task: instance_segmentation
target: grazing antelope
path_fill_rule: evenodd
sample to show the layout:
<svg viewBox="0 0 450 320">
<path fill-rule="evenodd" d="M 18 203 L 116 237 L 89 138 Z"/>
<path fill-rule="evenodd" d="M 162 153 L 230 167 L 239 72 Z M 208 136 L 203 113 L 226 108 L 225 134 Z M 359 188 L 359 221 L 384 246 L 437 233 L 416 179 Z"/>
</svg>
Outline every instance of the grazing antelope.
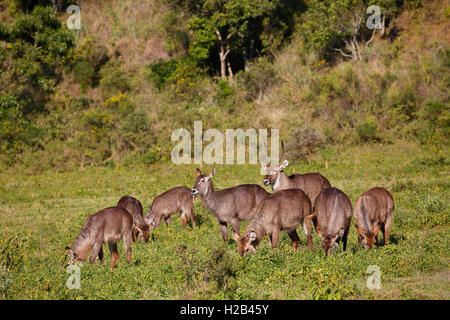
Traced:
<svg viewBox="0 0 450 320">
<path fill-rule="evenodd" d="M 284 170 L 289 164 L 289 160 L 284 160 L 280 166 L 270 166 L 270 162 L 266 163 L 261 162 L 262 166 L 266 173 L 263 183 L 266 186 L 270 185 L 274 192 L 285 189 L 298 188 L 303 190 L 309 198 L 314 208 L 315 199 L 322 190 L 331 186 L 329 182 L 322 174 L 318 173 L 294 174 L 287 176 Z M 279 161 L 280 163 L 284 153 L 284 144 L 282 140 L 282 151 Z"/>
<path fill-rule="evenodd" d="M 338 246 L 341 238 L 343 242 L 343 250 L 346 251 L 347 240 L 352 212 L 352 205 L 347 195 L 337 188 L 330 187 L 321 191 L 316 200 L 313 214 L 307 218 L 313 221 L 316 231 L 322 239 L 322 246 L 327 256 L 330 248 Z"/>
<path fill-rule="evenodd" d="M 393 196 L 384 188 L 377 187 L 371 189 L 364 193 L 357 199 L 354 210 L 354 217 L 356 221 L 356 226 L 358 233 L 358 248 L 360 248 L 361 242 L 363 239 L 364 248 L 370 250 L 371 248 L 378 239 L 378 233 L 380 229 L 382 231 L 385 245 L 388 244 L 392 219 L 392 215 L 394 208 Z"/>
<path fill-rule="evenodd" d="M 222 235 L 224 242 L 228 241 L 228 236 L 227 223 L 231 224 L 234 232 L 239 235 L 239 222 L 251 220 L 260 202 L 270 194 L 260 186 L 255 184 L 246 184 L 215 191 L 211 179 L 215 173 L 215 168 L 205 175 L 197 168 L 196 172 L 197 176 L 192 191 L 192 195 L 200 195 L 201 200 L 207 209 L 213 213 L 220 226 Z"/>
<path fill-rule="evenodd" d="M 164 192 L 156 197 L 148 210 L 144 219 L 151 229 L 158 227 L 163 219 L 168 227 L 170 223 L 170 216 L 176 213 L 180 213 L 183 227 L 185 229 L 189 218 L 192 222 L 192 226 L 195 227 L 195 221 L 193 211 L 193 197 L 191 194 L 191 189 L 185 186 L 178 186 Z"/>
<path fill-rule="evenodd" d="M 143 208 L 141 202 L 135 198 L 130 196 L 124 196 L 120 198 L 117 207 L 121 207 L 128 211 L 132 215 L 133 219 L 133 241 L 135 241 L 139 238 L 141 241 L 148 242 L 149 234 L 149 226 L 145 222 L 143 216 Z"/>
<path fill-rule="evenodd" d="M 269 235 L 272 244 L 272 248 L 277 248 L 281 230 L 285 230 L 291 238 L 293 248 L 296 249 L 300 241 L 296 229 L 301 222 L 307 237 L 308 245 L 311 252 L 312 248 L 312 239 L 311 232 L 312 226 L 310 220 L 305 220 L 305 217 L 311 214 L 311 202 L 304 192 L 300 189 L 285 189 L 271 194 L 264 199 L 241 238 L 238 234 L 233 233 L 233 237 L 238 243 L 238 251 L 242 257 L 247 252 L 254 253 L 256 247 L 261 241 L 265 235 Z"/>
<path fill-rule="evenodd" d="M 86 261 L 90 250 L 92 249 L 92 253 L 89 262 L 93 264 L 97 256 L 103 263 L 103 251 L 102 247 L 103 243 L 108 243 L 109 249 L 111 253 L 111 269 L 115 266 L 116 261 L 118 257 L 117 243 L 122 237 L 126 249 L 127 261 L 131 264 L 131 252 L 132 234 L 133 218 L 125 209 L 117 207 L 110 207 L 99 211 L 94 214 L 87 217 L 86 221 L 79 234 L 70 248 L 66 246 L 66 250 L 70 256 L 69 261 L 69 265 L 77 261 L 82 262 Z"/>
</svg>

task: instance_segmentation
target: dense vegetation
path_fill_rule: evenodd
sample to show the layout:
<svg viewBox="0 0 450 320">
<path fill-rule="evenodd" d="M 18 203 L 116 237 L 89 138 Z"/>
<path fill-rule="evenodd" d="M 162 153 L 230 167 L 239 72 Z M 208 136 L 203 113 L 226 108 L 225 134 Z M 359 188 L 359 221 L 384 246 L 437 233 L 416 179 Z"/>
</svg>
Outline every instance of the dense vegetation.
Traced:
<svg viewBox="0 0 450 320">
<path fill-rule="evenodd" d="M 148 164 L 168 159 L 172 146 L 167 142 L 173 130 L 180 127 L 191 129 L 193 120 L 203 120 L 205 128 L 280 128 L 282 138 L 294 148 L 306 144 L 299 138 L 298 131 L 322 138 L 314 142 L 316 150 L 329 145 L 354 145 L 377 142 L 392 143 L 404 139 L 438 147 L 449 140 L 450 119 L 448 93 L 450 54 L 446 29 L 449 17 L 448 8 L 440 1 L 423 4 L 419 1 L 379 1 L 383 29 L 368 30 L 365 8 L 375 2 L 358 0 L 322 1 L 250 1 L 223 0 L 147 1 L 78 1 L 82 11 L 82 30 L 68 30 L 65 23 L 69 14 L 55 12 L 52 6 L 42 7 L 40 1 L 6 1 L 1 8 L 0 41 L 1 73 L 0 84 L 0 141 L 2 166 L 28 167 L 32 170 L 44 170 L 52 167 L 61 170 L 87 166 L 122 165 L 139 162 Z"/>
<path fill-rule="evenodd" d="M 355 0 L 318 1 L 262 0 L 179 0 L 68 1 L 6 0 L 0 3 L 0 221 L 0 298 L 232 298 L 237 299 L 262 298 L 443 298 L 448 299 L 448 250 L 450 105 L 449 96 L 450 72 L 449 1 Z M 150 243 L 133 245 L 133 266 L 126 265 L 119 247 L 119 267 L 113 271 L 98 264 L 82 268 L 82 290 L 66 290 L 63 248 L 73 240 L 87 215 L 107 206 L 114 205 L 123 194 L 134 195 L 148 208 L 154 196 L 175 185 L 192 186 L 195 166 L 174 166 L 170 161 L 171 133 L 179 127 L 193 132 L 193 121 L 203 120 L 203 128 L 279 128 L 291 165 L 289 173 L 319 171 L 354 200 L 372 186 L 384 186 L 393 193 L 396 208 L 390 246 L 376 248 L 370 252 L 356 249 L 356 231 L 351 229 L 349 250 L 324 259 L 317 236 L 313 254 L 302 248 L 294 253 L 285 234 L 278 250 L 270 250 L 267 238 L 254 257 L 239 258 L 233 239 L 223 245 L 214 217 L 197 202 L 196 210 L 199 229 L 184 233 L 177 217 L 170 228 L 162 226 L 152 234 Z M 244 183 L 261 183 L 257 165 L 218 166 L 215 182 L 218 188 Z M 367 265 L 378 265 L 382 272 L 383 291 L 372 291 L 365 287 Z M 66 24 L 68 4 L 81 6 L 81 30 L 69 30 Z M 367 29 L 367 8 L 374 3 L 381 8 L 380 29 Z"/>
</svg>

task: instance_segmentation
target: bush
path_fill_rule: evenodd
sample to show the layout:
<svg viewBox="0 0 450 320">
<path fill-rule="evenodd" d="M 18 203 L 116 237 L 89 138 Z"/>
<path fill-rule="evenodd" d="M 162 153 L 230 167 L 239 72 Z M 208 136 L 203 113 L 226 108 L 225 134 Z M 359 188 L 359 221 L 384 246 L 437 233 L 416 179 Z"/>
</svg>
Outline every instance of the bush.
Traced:
<svg viewBox="0 0 450 320">
<path fill-rule="evenodd" d="M 433 143 L 438 144 L 450 140 L 450 104 L 442 102 L 433 98 L 425 101 L 422 108 L 418 113 L 418 122 L 419 126 L 418 131 L 419 138 L 422 143 Z"/>
<path fill-rule="evenodd" d="M 115 94 L 124 93 L 131 90 L 131 83 L 132 75 L 125 72 L 120 69 L 120 63 L 115 61 L 109 61 L 102 67 L 99 73 L 101 78 L 99 82 L 100 86 L 102 87 L 103 91 L 109 94 Z"/>
<path fill-rule="evenodd" d="M 312 156 L 316 149 L 321 146 L 325 143 L 325 139 L 323 135 L 317 130 L 313 128 L 308 125 L 304 126 L 295 130 L 291 133 L 291 138 L 285 147 L 288 151 L 287 155 L 293 160 L 303 159 L 307 159 L 308 163 L 311 164 Z"/>
<path fill-rule="evenodd" d="M 165 61 L 161 60 L 154 64 L 150 65 L 150 72 L 148 76 L 158 90 L 161 90 L 172 75 L 175 71 L 177 67 L 177 61 L 173 59 L 174 60 Z"/>
<path fill-rule="evenodd" d="M 22 112 L 23 108 L 22 104 L 18 100 L 16 96 L 10 95 L 4 95 L 0 97 L 0 146 L 2 150 L 14 147 L 20 136 L 20 132 L 22 132 L 27 123 Z"/>
<path fill-rule="evenodd" d="M 377 136 L 377 126 L 375 123 L 369 122 L 363 122 L 356 127 L 356 131 L 358 135 L 361 142 L 363 142 L 378 141 L 379 139 Z"/>
<path fill-rule="evenodd" d="M 217 92 L 218 100 L 221 101 L 234 94 L 234 89 L 230 86 L 228 81 L 226 80 L 222 80 L 222 79 L 218 81 L 217 88 Z"/>
<path fill-rule="evenodd" d="M 265 91 L 273 85 L 274 85 L 277 79 L 274 65 L 264 58 L 262 58 L 255 62 L 250 64 L 248 72 L 241 72 L 238 74 L 238 78 L 243 85 L 247 92 L 247 99 L 261 99 Z"/>
<path fill-rule="evenodd" d="M 138 155 L 137 162 L 146 165 L 152 164 L 157 162 L 160 158 L 160 154 L 159 150 L 155 149 L 151 149 L 145 153 L 139 156 Z"/>
</svg>

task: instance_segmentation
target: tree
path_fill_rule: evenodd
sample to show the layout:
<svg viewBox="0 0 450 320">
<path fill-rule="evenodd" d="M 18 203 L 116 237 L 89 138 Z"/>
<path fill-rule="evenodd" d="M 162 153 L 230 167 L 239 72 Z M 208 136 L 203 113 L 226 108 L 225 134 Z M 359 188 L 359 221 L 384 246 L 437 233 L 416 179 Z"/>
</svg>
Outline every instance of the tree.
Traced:
<svg viewBox="0 0 450 320">
<path fill-rule="evenodd" d="M 394 15 L 397 9 L 395 0 L 373 1 L 375 0 L 339 0 L 331 1 L 309 0 L 307 3 L 308 8 L 306 12 L 302 17 L 302 22 L 299 28 L 300 33 L 304 40 L 305 45 L 308 50 L 317 52 L 323 57 L 330 57 L 333 52 L 339 52 L 342 56 L 350 58 L 356 61 L 362 60 L 363 55 L 367 48 L 374 38 L 376 31 L 380 29 L 383 35 L 384 32 L 386 17 L 390 18 Z M 371 29 L 367 28 L 366 21 L 370 17 L 367 13 L 367 8 L 374 3 L 380 10 L 380 24 Z"/>
<path fill-rule="evenodd" d="M 33 144 L 36 140 L 29 138 L 39 130 L 29 125 L 26 115 L 39 109 L 50 96 L 56 87 L 62 67 L 68 58 L 74 45 L 74 37 L 68 30 L 64 30 L 54 11 L 51 7 L 43 8 L 38 6 L 33 9 L 32 13 L 21 15 L 12 26 L 6 26 L 0 23 L 0 145 L 1 149 L 17 148 L 20 141 Z"/>
<path fill-rule="evenodd" d="M 230 55 L 234 50 L 235 55 L 240 57 L 245 67 L 247 60 L 254 54 L 256 43 L 260 41 L 259 37 L 263 30 L 262 23 L 264 18 L 270 16 L 280 3 L 279 0 L 274 1 L 264 0 L 186 0 L 179 3 L 192 13 L 187 25 L 192 34 L 192 39 L 189 50 L 190 55 L 199 60 L 205 60 L 209 58 L 213 50 L 216 49 L 220 65 L 220 72 L 222 79 L 226 79 L 227 75 L 231 78 L 233 74 Z"/>
<path fill-rule="evenodd" d="M 62 25 L 57 18 L 54 10 L 50 7 L 43 8 L 38 6 L 34 8 L 31 14 L 22 15 L 11 27 L 6 26 L 0 23 L 0 92 L 13 91 L 18 92 L 25 89 L 36 89 L 42 93 L 49 93 L 54 89 L 58 76 L 58 71 L 66 60 L 71 50 L 74 46 L 74 37 L 68 30 L 62 29 Z"/>
</svg>

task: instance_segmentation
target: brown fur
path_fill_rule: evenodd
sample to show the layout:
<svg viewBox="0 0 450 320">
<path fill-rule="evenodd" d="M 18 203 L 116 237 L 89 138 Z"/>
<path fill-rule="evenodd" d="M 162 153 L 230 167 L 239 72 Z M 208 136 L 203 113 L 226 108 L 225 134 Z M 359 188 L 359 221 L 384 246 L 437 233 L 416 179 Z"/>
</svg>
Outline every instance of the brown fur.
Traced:
<svg viewBox="0 0 450 320">
<path fill-rule="evenodd" d="M 269 194 L 261 186 L 254 184 L 246 184 L 215 191 L 211 178 L 215 172 L 215 168 L 209 173 L 204 176 L 198 168 L 197 170 L 197 177 L 194 186 L 192 190 L 193 194 L 199 194 L 202 202 L 208 210 L 213 213 L 220 226 L 222 236 L 224 241 L 228 241 L 228 236 L 227 223 L 231 223 L 234 232 L 238 234 L 240 229 L 239 222 L 251 220 L 259 205 Z"/>
<path fill-rule="evenodd" d="M 71 257 L 69 264 L 75 261 L 86 262 L 90 250 L 92 249 L 92 253 L 89 261 L 92 265 L 98 255 L 101 262 L 103 262 L 103 252 L 102 247 L 103 243 L 108 243 L 111 254 L 111 268 L 114 267 L 118 256 L 117 249 L 117 243 L 122 237 L 126 250 L 128 263 L 131 263 L 131 254 L 132 232 L 133 218 L 125 209 L 116 207 L 110 207 L 99 211 L 94 214 L 87 217 L 86 221 L 79 234 L 70 248 L 66 247 Z"/>
<path fill-rule="evenodd" d="M 384 239 L 384 245 L 388 244 L 388 242 L 392 220 L 392 214 L 394 209 L 394 205 L 392 195 L 384 188 L 377 187 L 369 190 L 359 197 L 356 202 L 353 214 L 356 222 L 356 226 L 358 233 L 358 248 L 360 248 L 361 243 L 364 239 L 364 247 L 368 250 L 370 250 L 377 240 L 379 230 L 382 231 Z"/>
<path fill-rule="evenodd" d="M 116 207 L 121 207 L 128 211 L 132 215 L 133 219 L 133 241 L 135 241 L 139 238 L 145 242 L 147 242 L 149 237 L 149 226 L 145 222 L 143 216 L 143 208 L 141 202 L 135 198 L 130 196 L 122 196 L 118 203 Z"/>
<path fill-rule="evenodd" d="M 270 185 L 273 191 L 275 192 L 286 189 L 297 188 L 302 189 L 311 201 L 314 208 L 316 198 L 323 189 L 331 187 L 330 183 L 322 174 L 318 173 L 294 174 L 287 176 L 283 170 L 288 166 L 289 162 L 285 159 L 282 164 L 278 166 L 272 166 L 268 163 L 262 163 L 263 168 L 266 172 L 263 182 L 264 186 Z M 282 140 L 282 153 L 280 157 L 280 163 L 284 152 L 284 144 Z"/>
<path fill-rule="evenodd" d="M 164 219 L 167 226 L 170 226 L 170 215 L 180 212 L 184 229 L 186 227 L 188 218 L 190 219 L 193 227 L 195 227 L 195 220 L 193 210 L 193 197 L 189 188 L 184 186 L 177 186 L 163 193 L 155 198 L 150 208 L 147 212 L 145 217 L 145 221 L 151 229 L 158 227 L 161 223 L 162 219 Z"/>
<path fill-rule="evenodd" d="M 293 248 L 296 249 L 299 243 L 299 238 L 296 229 L 301 222 L 307 236 L 309 249 L 312 250 L 311 224 L 309 220 L 305 220 L 305 217 L 311 214 L 311 202 L 304 192 L 300 189 L 286 189 L 274 193 L 266 197 L 261 204 L 246 230 L 241 237 L 236 233 L 232 235 L 238 243 L 238 251 L 242 257 L 247 252 L 253 253 L 256 247 L 261 241 L 265 235 L 269 235 L 272 244 L 272 248 L 277 248 L 281 230 L 285 230 L 291 238 Z"/>
<path fill-rule="evenodd" d="M 322 239 L 322 246 L 327 256 L 331 246 L 338 243 L 342 237 L 343 243 L 343 250 L 346 251 L 347 240 L 352 213 L 352 205 L 350 200 L 347 195 L 340 190 L 332 187 L 321 191 L 316 200 L 314 214 L 309 217 L 314 223 L 317 232 Z"/>
</svg>

